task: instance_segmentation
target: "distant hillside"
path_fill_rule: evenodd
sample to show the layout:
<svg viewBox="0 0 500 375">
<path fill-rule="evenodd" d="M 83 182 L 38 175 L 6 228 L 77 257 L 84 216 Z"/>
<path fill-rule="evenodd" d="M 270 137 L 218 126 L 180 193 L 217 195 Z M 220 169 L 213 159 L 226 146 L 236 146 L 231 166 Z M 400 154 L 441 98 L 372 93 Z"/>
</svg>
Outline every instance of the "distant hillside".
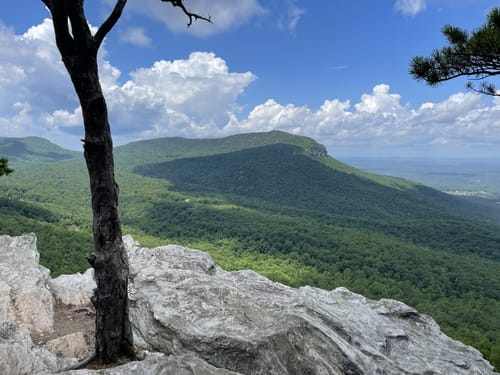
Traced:
<svg viewBox="0 0 500 375">
<path fill-rule="evenodd" d="M 237 135 L 220 139 L 191 140 L 180 138 L 167 138 L 132 143 L 116 149 L 116 175 L 120 188 L 120 211 L 124 233 L 131 233 L 147 247 L 172 242 L 209 251 L 219 265 L 229 270 L 251 268 L 275 280 L 295 286 L 310 285 L 330 289 L 343 286 L 372 298 L 393 298 L 401 300 L 434 317 L 446 333 L 478 348 L 500 368 L 500 226 L 491 221 L 499 212 L 406 180 L 362 172 L 327 155 L 324 147 L 311 139 L 278 132 Z M 89 266 L 85 258 L 92 250 L 90 201 L 86 168 L 81 157 L 42 160 L 56 150 L 48 142 L 36 148 L 30 138 L 17 149 L 19 160 L 37 160 L 37 163 L 24 163 L 11 175 L 0 179 L 0 233 L 14 235 L 35 231 L 38 236 L 42 262 L 56 273 L 82 271 Z M 75 154 L 59 150 L 55 153 L 70 156 Z"/>
<path fill-rule="evenodd" d="M 454 252 L 476 252 L 484 256 L 500 260 L 500 253 L 497 246 L 500 242 L 500 235 L 494 235 L 496 241 L 489 246 L 480 249 L 469 245 L 472 239 L 468 236 L 472 232 L 490 235 L 495 233 L 496 228 L 471 222 L 464 218 L 464 213 L 477 211 L 476 205 L 424 186 L 410 183 L 404 189 L 383 185 L 361 173 L 348 173 L 323 163 L 320 158 L 311 157 L 304 148 L 287 144 L 274 144 L 268 146 L 244 149 L 244 150 L 208 156 L 178 159 L 167 162 L 138 166 L 133 170 L 146 176 L 168 180 L 172 185 L 172 189 L 185 193 L 209 196 L 224 196 L 234 204 L 295 216 L 316 218 L 322 221 L 344 227 L 351 226 L 382 232 L 400 237 L 410 238 L 415 242 L 442 249 L 451 247 Z M 458 231 L 455 236 L 444 235 L 460 224 L 469 228 L 464 231 Z"/>
<path fill-rule="evenodd" d="M 137 166 L 165 162 L 177 159 L 224 154 L 273 145 L 288 145 L 300 147 L 308 156 L 316 158 L 329 167 L 342 172 L 368 178 L 380 184 L 398 188 L 400 187 L 407 188 L 415 184 L 403 179 L 365 172 L 328 156 L 326 148 L 309 137 L 293 135 L 282 131 L 271 131 L 267 132 L 241 134 L 220 138 L 208 139 L 162 138 L 133 142 L 116 148 L 114 153 L 116 162 L 119 168 L 131 170 Z"/>
<path fill-rule="evenodd" d="M 236 135 L 223 138 L 209 139 L 164 138 L 134 142 L 115 148 L 115 156 L 117 161 L 125 165 L 130 165 L 134 166 L 142 164 L 166 161 L 180 158 L 211 155 L 231 152 L 274 144 L 286 144 L 298 146 L 308 151 L 311 155 L 326 156 L 327 154 L 326 148 L 310 138 L 302 136 L 296 136 L 280 131 L 273 131 L 265 133 L 253 133 Z"/>
<path fill-rule="evenodd" d="M 64 149 L 56 145 L 45 139 L 37 137 L 11 138 L 0 137 L 0 156 L 8 158 L 12 162 L 20 161 L 41 162 L 53 162 L 77 158 L 81 157 L 81 153 Z"/>
<path fill-rule="evenodd" d="M 320 159 L 311 156 L 303 147 L 278 143 L 272 145 L 245 149 L 237 151 L 207 156 L 177 159 L 167 162 L 137 166 L 134 171 L 141 174 L 170 181 L 176 190 L 188 192 L 225 194 L 253 198 L 287 207 L 291 207 L 314 214 L 341 214 L 347 217 L 362 217 L 368 219 L 386 219 L 397 217 L 415 218 L 422 215 L 421 210 L 432 211 L 446 208 L 440 203 L 459 201 L 443 193 L 408 182 L 404 190 L 391 188 L 379 183 L 369 175 L 353 169 L 347 172 L 336 164 L 326 164 Z"/>
</svg>

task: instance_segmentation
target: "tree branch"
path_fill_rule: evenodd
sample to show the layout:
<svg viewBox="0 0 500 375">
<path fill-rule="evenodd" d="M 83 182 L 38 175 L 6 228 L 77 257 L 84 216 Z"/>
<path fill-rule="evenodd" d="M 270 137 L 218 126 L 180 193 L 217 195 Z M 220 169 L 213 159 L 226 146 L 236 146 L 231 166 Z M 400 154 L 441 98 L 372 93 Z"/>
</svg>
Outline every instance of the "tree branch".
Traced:
<svg viewBox="0 0 500 375">
<path fill-rule="evenodd" d="M 114 26 L 120 18 L 124 8 L 128 0 L 118 0 L 113 10 L 107 19 L 103 23 L 99 28 L 94 37 L 96 45 L 97 50 L 102 43 L 105 37 Z"/>
<path fill-rule="evenodd" d="M 52 11 L 53 7 L 53 0 L 41 0 L 50 11 Z"/>
<path fill-rule="evenodd" d="M 192 25 L 193 19 L 196 20 L 203 20 L 212 23 L 210 15 L 209 17 L 202 16 L 196 13 L 193 13 L 188 10 L 187 9 L 184 4 L 182 0 L 161 0 L 162 2 L 166 2 L 170 3 L 175 7 L 180 7 L 184 14 L 188 17 L 188 21 L 187 25 L 188 27 Z"/>
<path fill-rule="evenodd" d="M 496 96 L 500 96 L 495 86 L 486 80 L 500 75 L 500 8 L 494 8 L 489 15 L 486 24 L 470 33 L 457 27 L 447 25 L 442 30 L 443 34 L 447 37 L 449 45 L 439 50 L 434 50 L 430 57 L 417 56 L 412 59 L 410 65 L 410 73 L 415 79 L 424 81 L 432 86 L 459 77 L 467 77 L 468 81 L 467 87 L 476 92 Z M 480 81 L 478 85 L 474 84 Z"/>
<path fill-rule="evenodd" d="M 90 30 L 84 11 L 83 6 L 83 0 L 73 0 L 73 5 L 69 7 L 68 12 L 69 19 L 71 23 L 71 30 L 73 37 L 79 46 L 82 45 L 89 49 L 89 44 L 92 40 L 92 36 Z"/>
<path fill-rule="evenodd" d="M 74 47 L 74 41 L 70 33 L 68 23 L 68 9 L 66 0 L 60 0 L 56 1 L 50 1 L 51 8 L 49 8 L 51 12 L 52 16 L 55 33 L 56 40 L 56 44 L 62 56 L 68 56 L 72 54 Z M 43 0 L 45 4 L 49 3 L 49 0 Z"/>
</svg>

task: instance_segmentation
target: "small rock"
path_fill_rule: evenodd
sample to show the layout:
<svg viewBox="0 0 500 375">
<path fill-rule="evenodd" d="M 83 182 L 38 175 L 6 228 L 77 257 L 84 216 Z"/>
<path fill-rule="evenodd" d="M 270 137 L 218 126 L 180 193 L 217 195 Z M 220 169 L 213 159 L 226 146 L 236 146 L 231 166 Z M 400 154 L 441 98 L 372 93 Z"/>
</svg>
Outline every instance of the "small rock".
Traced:
<svg viewBox="0 0 500 375">
<path fill-rule="evenodd" d="M 83 333 L 81 332 L 76 332 L 71 334 L 51 340 L 46 343 L 46 348 L 51 352 L 55 354 L 60 357 L 69 358 L 75 358 L 82 359 L 86 357 L 90 356 L 92 351 L 87 342 Z"/>
<path fill-rule="evenodd" d="M 62 275 L 49 281 L 49 286 L 54 296 L 64 304 L 78 306 L 90 304 L 90 299 L 96 286 L 93 269 L 89 268 L 84 274 L 78 273 L 71 275 Z"/>
</svg>

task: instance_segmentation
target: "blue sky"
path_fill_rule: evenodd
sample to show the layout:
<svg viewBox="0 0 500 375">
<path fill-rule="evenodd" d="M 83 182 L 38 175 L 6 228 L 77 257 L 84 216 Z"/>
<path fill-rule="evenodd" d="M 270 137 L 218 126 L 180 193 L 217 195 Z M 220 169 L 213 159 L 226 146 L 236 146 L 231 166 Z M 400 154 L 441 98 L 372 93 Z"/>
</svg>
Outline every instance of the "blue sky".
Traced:
<svg viewBox="0 0 500 375">
<path fill-rule="evenodd" d="M 407 73 L 411 56 L 425 55 L 446 43 L 439 30 L 445 24 L 453 24 L 470 30 L 483 24 L 488 11 L 500 1 L 470 0 L 185 0 L 189 8 L 212 17 L 214 24 L 197 22 L 187 29 L 186 20 L 180 12 L 159 0 L 129 0 L 123 16 L 106 40 L 100 55 L 102 84 L 108 101 L 113 135 L 117 145 L 140 139 L 169 136 L 200 137 L 218 137 L 238 133 L 278 129 L 312 137 L 326 145 L 331 155 L 339 158 L 357 156 L 500 157 L 500 101 L 466 91 L 464 80 L 449 81 L 434 89 L 414 80 Z M 41 1 L 2 1 L 0 5 L 0 135 L 18 137 L 32 135 L 42 136 L 64 147 L 81 150 L 80 140 L 83 134 L 80 110 L 68 78 L 54 45 L 49 15 Z M 91 26 L 99 26 L 114 4 L 113 0 L 86 0 L 86 10 Z"/>
</svg>

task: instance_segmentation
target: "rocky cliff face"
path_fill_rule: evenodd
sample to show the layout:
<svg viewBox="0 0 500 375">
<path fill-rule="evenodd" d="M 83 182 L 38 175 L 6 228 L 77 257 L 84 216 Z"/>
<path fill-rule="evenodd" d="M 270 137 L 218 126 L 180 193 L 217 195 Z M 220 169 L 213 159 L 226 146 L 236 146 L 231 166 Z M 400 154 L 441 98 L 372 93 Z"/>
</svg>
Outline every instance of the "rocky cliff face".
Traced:
<svg viewBox="0 0 500 375">
<path fill-rule="evenodd" d="M 309 287 L 294 289 L 270 281 L 251 271 L 227 272 L 216 267 L 208 254 L 174 245 L 152 249 L 143 248 L 128 236 L 125 240 L 130 259 L 130 284 L 131 316 L 137 348 L 144 359 L 107 370 L 83 370 L 62 372 L 76 374 L 367 374 L 493 374 L 491 367 L 477 351 L 445 336 L 433 320 L 400 302 L 392 300 L 371 301 L 344 288 L 327 291 Z M 91 272 L 51 279 L 47 270 L 39 266 L 34 236 L 10 237 L 0 235 L 0 350 L 0 374 L 50 374 L 78 360 L 61 356 L 49 343 L 33 344 L 31 337 L 53 330 L 54 301 L 75 306 L 87 305 L 92 283 Z"/>
</svg>

